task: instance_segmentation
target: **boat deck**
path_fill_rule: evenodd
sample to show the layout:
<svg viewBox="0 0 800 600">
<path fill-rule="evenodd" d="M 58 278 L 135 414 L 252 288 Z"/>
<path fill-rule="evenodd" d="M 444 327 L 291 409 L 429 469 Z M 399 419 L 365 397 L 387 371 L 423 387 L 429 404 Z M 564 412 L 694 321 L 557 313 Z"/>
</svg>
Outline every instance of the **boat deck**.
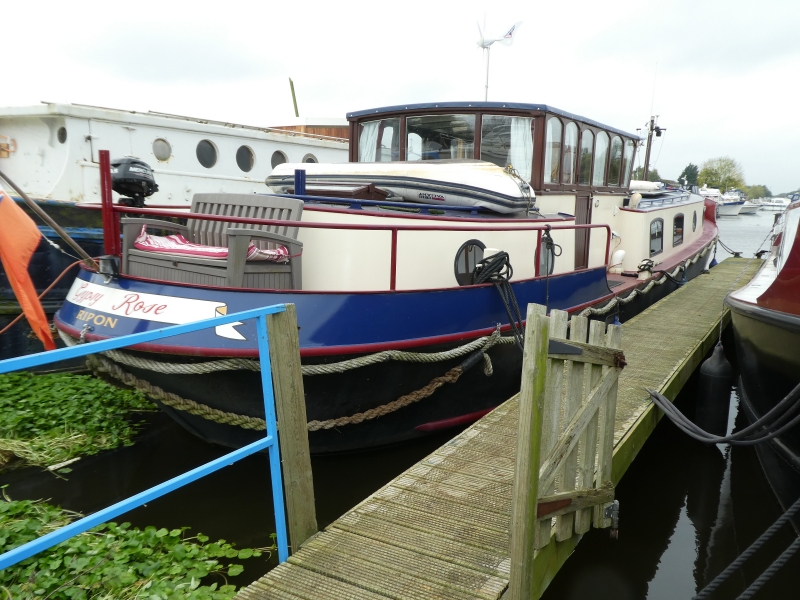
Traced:
<svg viewBox="0 0 800 600">
<path fill-rule="evenodd" d="M 239 600 L 337 598 L 355 600 L 446 598 L 451 599 L 500 598 L 507 587 L 509 572 L 509 535 L 518 412 L 515 396 L 376 492 L 308 541 L 297 554 L 236 595 Z M 672 400 L 715 343 L 721 317 L 726 324 L 730 318 L 728 311 L 723 312 L 723 299 L 733 286 L 740 287 L 750 279 L 762 261 L 729 258 L 624 324 L 622 340 L 628 366 L 622 371 L 619 381 L 612 477 L 617 484 L 661 418 L 643 388 L 658 389 Z M 536 554 L 535 598 L 545 589 L 581 538 L 575 536 L 563 542 L 552 541 Z M 654 352 L 654 340 L 658 340 L 658 351 Z"/>
</svg>

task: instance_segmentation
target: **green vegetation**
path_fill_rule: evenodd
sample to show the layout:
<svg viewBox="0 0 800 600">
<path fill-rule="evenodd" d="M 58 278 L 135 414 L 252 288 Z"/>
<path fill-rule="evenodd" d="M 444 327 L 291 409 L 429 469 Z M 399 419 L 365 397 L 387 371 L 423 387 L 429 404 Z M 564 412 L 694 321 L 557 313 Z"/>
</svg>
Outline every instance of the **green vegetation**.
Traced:
<svg viewBox="0 0 800 600">
<path fill-rule="evenodd" d="M 678 177 L 678 180 L 683 186 L 685 178 L 685 185 L 692 186 L 698 185 L 698 180 L 699 170 L 698 166 L 690 162 L 684 169 Z"/>
<path fill-rule="evenodd" d="M 745 184 L 743 171 L 739 163 L 730 157 L 722 157 L 711 159 L 704 162 L 698 176 L 698 183 L 713 188 L 717 188 L 723 193 L 732 188 L 742 189 Z"/>
<path fill-rule="evenodd" d="M 749 198 L 754 199 L 767 198 L 772 197 L 772 193 L 766 185 L 754 185 L 752 186 L 745 186 L 739 189 Z"/>
<path fill-rule="evenodd" d="M 76 457 L 93 454 L 123 445 L 130 445 L 138 426 L 126 419 L 126 414 L 133 411 L 152 411 L 155 407 L 139 392 L 120 389 L 91 376 L 58 374 L 39 375 L 22 372 L 0 375 L 0 469 L 13 465 L 29 465 L 48 466 L 60 463 Z"/>
<path fill-rule="evenodd" d="M 662 181 L 661 177 L 656 169 L 652 169 L 648 172 L 648 176 L 647 180 L 653 182 Z M 634 169 L 632 177 L 633 180 L 643 180 L 644 167 L 640 166 Z"/>
<path fill-rule="evenodd" d="M 142 530 L 124 524 L 106 523 L 72 538 L 0 572 L 0 590 L 10 599 L 43 598 L 50 600 L 229 600 L 237 589 L 226 580 L 243 572 L 243 566 L 227 561 L 262 556 L 275 548 L 236 549 L 224 540 L 208 543 L 209 538 L 198 533 L 195 537 L 187 537 L 186 528 L 170 530 L 148 527 Z M 0 553 L 19 546 L 67 524 L 78 515 L 41 502 L 27 501 L 9 501 L 0 500 Z"/>
</svg>

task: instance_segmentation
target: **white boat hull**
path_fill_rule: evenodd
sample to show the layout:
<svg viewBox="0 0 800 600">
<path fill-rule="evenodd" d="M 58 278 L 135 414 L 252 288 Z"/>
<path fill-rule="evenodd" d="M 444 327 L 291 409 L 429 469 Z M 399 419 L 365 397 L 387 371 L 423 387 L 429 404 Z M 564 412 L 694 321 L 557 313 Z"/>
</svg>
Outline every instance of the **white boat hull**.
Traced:
<svg viewBox="0 0 800 600">
<path fill-rule="evenodd" d="M 718 203 L 718 216 L 737 216 L 740 212 L 745 202 L 738 202 L 736 203 Z"/>
<path fill-rule="evenodd" d="M 748 202 L 744 202 L 746 203 L 742 206 L 739 214 L 756 214 L 760 210 L 761 206 L 758 204 Z"/>
</svg>

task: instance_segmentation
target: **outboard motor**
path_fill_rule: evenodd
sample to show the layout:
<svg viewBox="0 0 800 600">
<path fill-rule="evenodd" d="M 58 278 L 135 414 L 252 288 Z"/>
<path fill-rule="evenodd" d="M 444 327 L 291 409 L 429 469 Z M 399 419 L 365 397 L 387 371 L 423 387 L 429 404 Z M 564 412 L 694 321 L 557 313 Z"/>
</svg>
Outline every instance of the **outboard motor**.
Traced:
<svg viewBox="0 0 800 600">
<path fill-rule="evenodd" d="M 144 208 L 144 200 L 155 193 L 159 188 L 155 181 L 151 167 L 145 162 L 134 158 L 127 157 L 123 158 L 110 160 L 111 168 L 112 189 L 122 196 L 118 202 L 124 206 Z"/>
</svg>

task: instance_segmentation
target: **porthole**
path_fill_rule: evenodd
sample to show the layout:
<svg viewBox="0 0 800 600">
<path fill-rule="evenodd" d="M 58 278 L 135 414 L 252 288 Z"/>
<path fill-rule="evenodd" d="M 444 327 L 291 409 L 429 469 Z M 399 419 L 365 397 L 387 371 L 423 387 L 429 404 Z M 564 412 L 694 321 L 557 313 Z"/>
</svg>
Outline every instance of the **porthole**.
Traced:
<svg viewBox="0 0 800 600">
<path fill-rule="evenodd" d="M 201 140 L 198 144 L 196 150 L 196 156 L 201 165 L 207 168 L 211 168 L 216 164 L 218 155 L 215 145 L 210 140 Z"/>
<path fill-rule="evenodd" d="M 255 158 L 252 149 L 244 145 L 239 147 L 236 154 L 236 160 L 237 164 L 242 171 L 247 172 L 251 171 L 254 165 Z"/>
<path fill-rule="evenodd" d="M 318 161 L 316 157 L 312 154 L 309 154 L 305 155 L 302 161 L 304 163 L 318 163 Z"/>
<path fill-rule="evenodd" d="M 152 147 L 153 153 L 157 160 L 162 161 L 168 161 L 172 154 L 172 149 L 170 144 L 166 140 L 159 138 L 154 141 Z"/>
<path fill-rule="evenodd" d="M 538 274 L 539 276 L 546 275 L 551 275 L 553 272 L 556 255 L 554 245 L 548 248 L 543 239 L 540 245 L 539 255 Z"/>
<path fill-rule="evenodd" d="M 57 131 L 57 138 L 59 142 L 59 143 L 63 144 L 66 142 L 67 138 L 67 132 L 66 128 L 62 126 Z"/>
<path fill-rule="evenodd" d="M 693 216 L 692 231 L 694 232 L 696 231 L 697 223 L 697 211 L 694 211 Z"/>
<path fill-rule="evenodd" d="M 271 164 L 273 168 L 274 168 L 281 164 L 288 162 L 288 160 L 286 156 L 283 152 L 279 151 L 275 151 L 272 155 L 271 160 Z"/>
<path fill-rule="evenodd" d="M 460 286 L 469 285 L 473 284 L 473 273 L 477 264 L 483 259 L 484 251 L 486 247 L 480 240 L 472 239 L 464 243 L 457 252 L 454 263 L 455 278 Z"/>
</svg>

